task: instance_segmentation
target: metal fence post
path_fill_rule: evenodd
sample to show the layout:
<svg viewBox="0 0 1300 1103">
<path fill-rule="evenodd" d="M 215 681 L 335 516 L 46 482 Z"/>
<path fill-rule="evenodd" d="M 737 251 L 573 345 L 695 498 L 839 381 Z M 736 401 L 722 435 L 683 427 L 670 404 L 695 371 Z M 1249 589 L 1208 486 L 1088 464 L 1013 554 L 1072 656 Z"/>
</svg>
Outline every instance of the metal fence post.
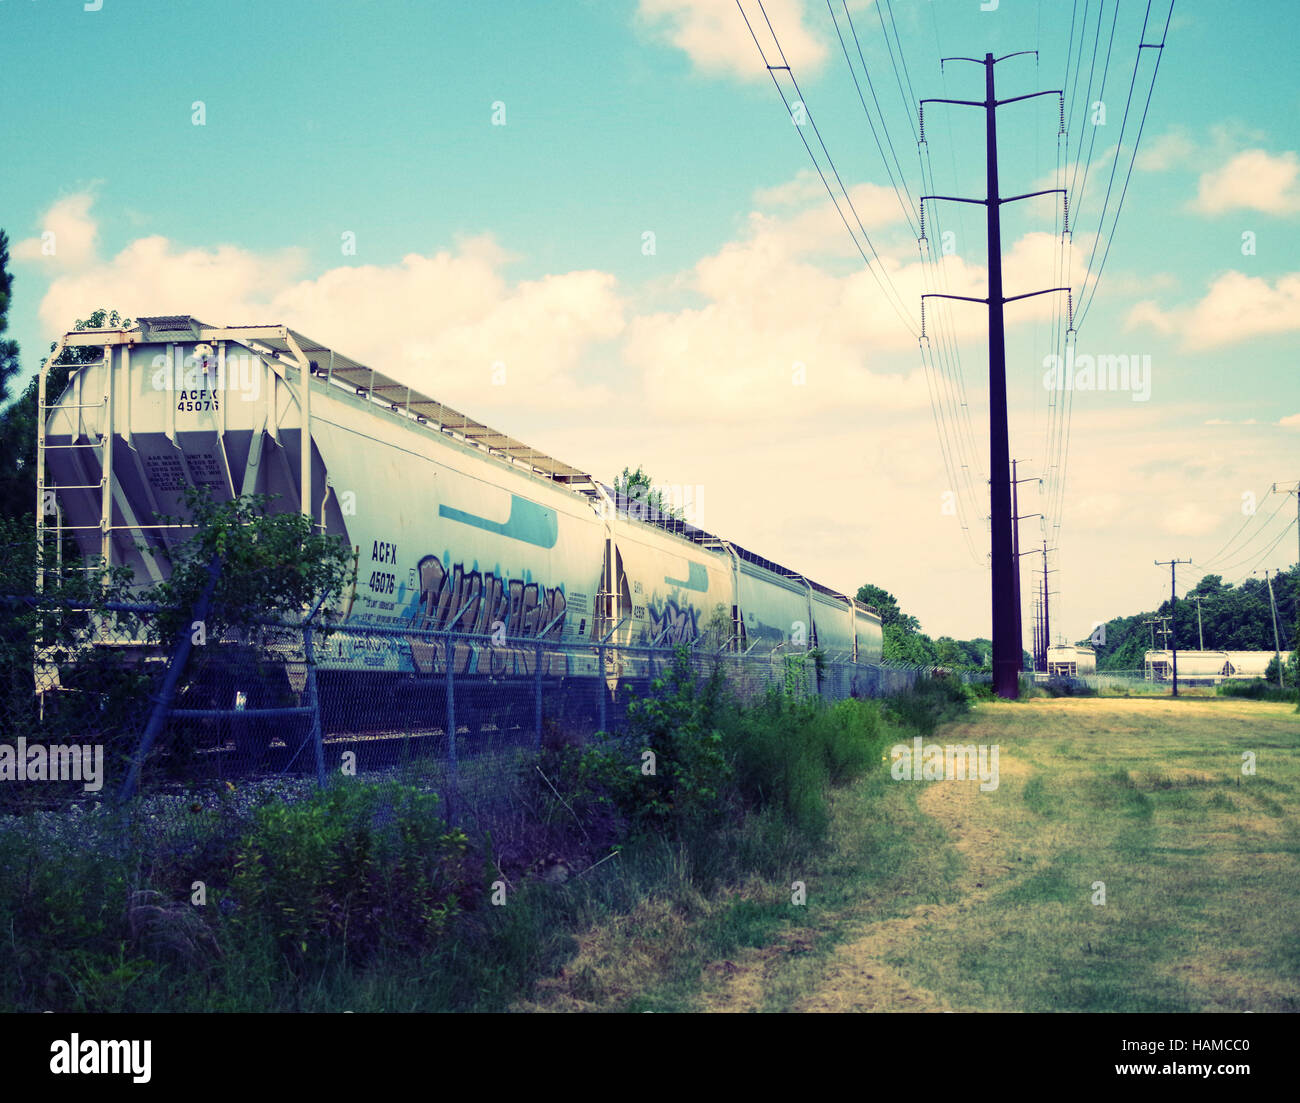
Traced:
<svg viewBox="0 0 1300 1103">
<path fill-rule="evenodd" d="M 540 750 L 542 737 L 542 646 L 539 642 L 535 650 L 535 692 L 534 713 L 535 727 L 534 746 L 536 750 Z"/>
<path fill-rule="evenodd" d="M 315 670 L 314 653 L 312 643 L 312 627 L 309 619 L 303 630 L 303 642 L 306 665 L 306 694 L 311 711 L 310 718 L 310 736 L 314 749 L 318 786 L 323 788 L 326 783 L 323 744 L 323 737 Z"/>
<path fill-rule="evenodd" d="M 457 753 L 454 678 L 454 646 L 451 634 L 447 633 L 444 637 L 446 693 L 446 714 L 448 745 L 448 762 L 452 775 L 455 776 L 458 766 Z"/>
<path fill-rule="evenodd" d="M 145 729 L 120 790 L 118 799 L 121 803 L 129 800 L 135 793 L 143 764 L 165 724 L 181 676 L 188 661 L 193 644 L 192 625 L 181 628 L 178 637 L 177 645 Z M 208 579 L 192 611 L 192 620 L 198 622 L 205 621 L 221 570 L 221 559 L 218 555 L 213 557 L 208 567 Z"/>
<path fill-rule="evenodd" d="M 605 731 L 607 723 L 607 713 L 604 650 L 603 645 L 597 647 L 597 680 L 596 684 L 598 696 L 598 716 L 599 730 Z"/>
</svg>

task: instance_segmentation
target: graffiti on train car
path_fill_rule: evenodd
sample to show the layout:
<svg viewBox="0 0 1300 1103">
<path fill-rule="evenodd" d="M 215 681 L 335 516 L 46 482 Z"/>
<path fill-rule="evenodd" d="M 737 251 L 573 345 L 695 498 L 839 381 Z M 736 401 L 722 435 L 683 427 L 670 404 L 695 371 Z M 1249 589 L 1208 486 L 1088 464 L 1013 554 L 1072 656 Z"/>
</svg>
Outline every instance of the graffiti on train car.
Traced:
<svg viewBox="0 0 1300 1103">
<path fill-rule="evenodd" d="M 657 646 L 671 647 L 683 643 L 691 643 L 697 638 L 698 634 L 695 608 L 690 606 L 678 607 L 674 601 L 666 601 L 658 613 L 653 608 L 649 611 L 652 626 L 649 639 Z"/>
<path fill-rule="evenodd" d="M 567 608 L 565 596 L 559 587 L 549 588 L 517 579 L 505 580 L 493 572 L 468 569 L 457 562 L 449 572 L 437 556 L 426 556 L 418 563 L 419 599 L 412 627 L 432 631 L 452 631 L 474 635 L 558 641 L 562 636 Z M 469 672 L 472 655 L 479 654 L 477 673 L 532 673 L 536 655 L 531 649 L 457 644 L 454 649 L 454 672 Z M 411 640 L 411 658 L 416 671 L 425 675 L 445 668 L 444 645 L 439 641 Z M 485 656 L 490 663 L 490 671 L 483 669 Z M 550 658 L 543 658 L 547 666 L 554 665 Z"/>
</svg>

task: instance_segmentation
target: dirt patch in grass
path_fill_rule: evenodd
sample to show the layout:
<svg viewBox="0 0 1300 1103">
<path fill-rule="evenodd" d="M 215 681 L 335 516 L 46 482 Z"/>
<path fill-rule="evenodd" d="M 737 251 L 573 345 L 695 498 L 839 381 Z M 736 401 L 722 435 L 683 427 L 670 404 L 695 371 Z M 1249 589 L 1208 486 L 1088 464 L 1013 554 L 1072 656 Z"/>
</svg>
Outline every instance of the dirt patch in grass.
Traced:
<svg viewBox="0 0 1300 1103">
<path fill-rule="evenodd" d="M 794 1005 L 797 1011 L 958 1011 L 943 997 L 910 982 L 888 959 L 904 956 L 925 939 L 986 900 L 1017 872 L 1010 841 L 993 823 L 987 794 L 970 782 L 932 782 L 917 796 L 917 808 L 942 826 L 965 861 L 955 883 L 962 897 L 951 904 L 921 904 L 905 916 L 872 923 L 864 934 L 837 949 L 815 991 Z M 1025 762 L 999 752 L 999 780 L 1027 777 L 1031 771 Z"/>
<path fill-rule="evenodd" d="M 763 1010 L 765 995 L 765 982 L 783 966 L 785 957 L 813 952 L 817 935 L 816 931 L 800 929 L 783 933 L 781 941 L 761 948 L 748 948 L 723 960 L 713 962 L 706 966 L 701 997 L 701 1011 L 741 1013 Z"/>
<path fill-rule="evenodd" d="M 533 999 L 512 1004 L 511 1011 L 587 1011 L 616 1009 L 646 987 L 647 978 L 662 975 L 688 945 L 688 919 L 670 899 L 645 899 L 630 914 L 613 916 L 579 935 L 577 952 L 556 976 L 537 981 Z"/>
</svg>

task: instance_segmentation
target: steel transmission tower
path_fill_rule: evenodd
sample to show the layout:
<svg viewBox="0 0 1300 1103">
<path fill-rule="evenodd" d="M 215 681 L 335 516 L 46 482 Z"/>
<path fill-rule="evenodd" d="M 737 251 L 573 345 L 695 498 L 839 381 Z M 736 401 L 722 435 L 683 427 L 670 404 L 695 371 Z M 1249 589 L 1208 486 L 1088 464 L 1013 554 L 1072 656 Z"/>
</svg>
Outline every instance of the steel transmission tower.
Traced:
<svg viewBox="0 0 1300 1103">
<path fill-rule="evenodd" d="M 1003 309 L 1006 303 L 1046 293 L 1068 292 L 1069 288 L 1051 288 L 1007 297 L 1003 295 L 1001 263 L 1000 210 L 1002 204 L 1066 190 L 1050 189 L 1003 198 L 999 193 L 998 175 L 996 109 L 1000 106 L 1045 95 L 1061 97 L 1062 133 L 1064 129 L 1064 102 L 1062 90 L 1043 91 L 997 101 L 995 94 L 994 69 L 998 62 L 1037 51 L 1021 51 L 995 59 L 990 52 L 982 60 L 971 58 L 944 58 L 940 61 L 966 61 L 985 66 L 986 100 L 922 99 L 919 112 L 920 142 L 924 142 L 924 104 L 943 103 L 984 108 L 986 117 L 987 194 L 985 199 L 948 196 L 921 196 L 921 230 L 924 238 L 924 204 L 927 199 L 970 203 L 986 206 L 989 295 L 984 298 L 933 293 L 922 296 L 922 333 L 924 337 L 924 299 L 940 297 L 987 304 L 989 315 L 990 487 L 991 498 L 993 679 L 995 692 L 1002 698 L 1018 697 L 1022 642 L 1020 638 L 1016 578 L 1018 567 L 1013 551 L 1010 460 L 1006 388 L 1006 360 Z"/>
</svg>

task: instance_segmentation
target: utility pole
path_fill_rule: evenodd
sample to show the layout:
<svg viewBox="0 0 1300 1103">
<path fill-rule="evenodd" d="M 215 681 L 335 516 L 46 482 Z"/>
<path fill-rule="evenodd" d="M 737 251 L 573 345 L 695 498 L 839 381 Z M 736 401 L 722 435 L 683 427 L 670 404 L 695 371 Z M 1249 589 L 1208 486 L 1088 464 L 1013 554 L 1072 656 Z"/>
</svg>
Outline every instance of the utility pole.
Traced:
<svg viewBox="0 0 1300 1103">
<path fill-rule="evenodd" d="M 1050 645 L 1050 596 L 1048 586 L 1048 574 L 1056 573 L 1056 569 L 1048 570 L 1047 565 L 1047 556 L 1048 550 L 1044 539 L 1041 551 L 1043 557 L 1042 608 L 1042 629 L 1041 634 L 1042 664 L 1043 671 L 1047 669 L 1047 652 Z"/>
<path fill-rule="evenodd" d="M 1191 560 L 1175 560 L 1168 561 L 1154 561 L 1157 566 L 1169 565 L 1171 569 L 1171 610 L 1170 617 L 1172 652 L 1172 673 L 1173 677 L 1172 690 L 1172 697 L 1178 697 L 1177 667 L 1176 617 L 1176 588 L 1175 575 L 1176 565 L 1190 563 Z"/>
<path fill-rule="evenodd" d="M 1041 631 L 1041 595 L 1036 591 L 1034 597 L 1033 645 L 1032 653 L 1035 673 L 1040 670 L 1039 655 L 1039 647 Z"/>
<path fill-rule="evenodd" d="M 1273 592 L 1269 570 L 1265 569 L 1265 573 L 1269 594 L 1275 640 L 1275 656 L 1278 666 L 1279 688 L 1284 688 L 1284 681 L 1280 651 L 1280 642 L 1278 630 L 1276 605 Z"/>
<path fill-rule="evenodd" d="M 1039 587 L 1039 654 L 1037 654 L 1037 668 L 1047 674 L 1048 670 L 1048 635 L 1047 620 L 1048 598 L 1048 580 L 1044 578 Z"/>
<path fill-rule="evenodd" d="M 1016 663 L 1015 667 L 1018 679 L 1022 663 L 1023 636 L 1021 618 L 1020 571 L 1018 527 L 1019 520 L 1018 509 L 1018 483 L 1016 477 L 1016 462 L 1013 458 L 1011 462 L 1011 494 L 1012 526 L 1011 530 L 1012 544 L 1012 561 L 1013 566 L 1012 583 L 1015 627 L 1014 634 L 1016 642 Z"/>
<path fill-rule="evenodd" d="M 999 106 L 1043 95 L 1057 95 L 1064 105 L 1062 89 L 996 100 L 994 73 L 997 62 L 1037 51 L 1021 51 L 998 58 L 987 52 L 984 58 L 942 58 L 941 66 L 950 59 L 982 64 L 985 70 L 986 100 L 923 99 L 919 106 L 919 141 L 924 142 L 924 104 L 943 103 L 984 108 L 986 120 L 986 198 L 982 200 L 963 197 L 921 196 L 921 232 L 924 239 L 924 203 L 927 199 L 971 203 L 986 206 L 989 294 L 986 299 L 955 295 L 927 294 L 922 296 L 922 334 L 924 338 L 924 302 L 928 297 L 942 297 L 987 304 L 989 320 L 989 369 L 992 598 L 993 676 L 995 693 L 1006 700 L 1018 697 L 1020 656 L 1019 616 L 1014 585 L 1019 563 L 1013 558 L 1010 460 L 1006 388 L 1006 364 L 1003 311 L 1005 304 L 1035 295 L 1070 290 L 1058 287 L 1004 298 L 1001 265 L 1000 212 L 1001 204 L 1066 190 L 1051 189 L 1003 198 L 999 193 L 997 147 L 996 110 Z M 1064 133 L 1064 110 L 1062 106 L 1060 133 Z"/>
<path fill-rule="evenodd" d="M 1151 626 L 1151 650 L 1155 651 L 1154 639 L 1155 625 L 1160 623 L 1164 646 L 1163 649 L 1167 649 L 1168 641 L 1168 628 L 1167 623 L 1170 618 L 1163 616 L 1155 616 L 1157 617 L 1148 618 L 1143 622 Z"/>
<path fill-rule="evenodd" d="M 1294 488 L 1288 488 L 1285 492 L 1287 496 L 1295 493 L 1297 501 L 1297 546 L 1298 556 L 1300 556 L 1300 481 L 1297 482 Z M 1297 611 L 1300 615 L 1300 566 L 1298 566 L 1296 583 Z M 1300 647 L 1300 640 L 1293 640 L 1293 647 Z M 1272 487 L 1272 492 L 1278 492 L 1278 484 L 1274 483 Z M 1296 561 L 1300 565 L 1300 557 Z"/>
<path fill-rule="evenodd" d="M 1020 559 L 1022 553 L 1019 547 L 1019 521 L 1023 518 L 1018 512 L 1018 486 L 1019 482 L 1040 481 L 1032 478 L 1016 479 L 1016 460 L 1011 460 L 1012 474 L 1011 484 L 1012 506 L 1012 539 L 1013 543 L 1012 558 L 1014 566 L 1014 598 L 1016 614 L 1017 672 L 1022 668 L 1023 658 L 1023 638 Z M 1023 519 L 1043 516 L 1040 514 L 1024 515 Z"/>
<path fill-rule="evenodd" d="M 1297 498 L 1297 534 L 1298 556 L 1300 556 L 1300 481 L 1298 481 L 1294 489 L 1288 488 L 1285 492 L 1287 496 L 1295 494 Z M 1274 483 L 1271 488 L 1274 493 L 1278 492 L 1278 484 Z M 1296 561 L 1300 564 L 1300 558 Z"/>
<path fill-rule="evenodd" d="M 1164 645 L 1163 649 L 1167 650 L 1168 644 L 1168 636 L 1169 632 L 1168 625 L 1169 618 L 1165 616 L 1155 616 L 1157 617 L 1147 618 L 1143 622 L 1150 626 L 1151 638 L 1150 652 L 1154 654 L 1155 650 L 1154 635 L 1157 623 L 1161 625 L 1161 631 L 1164 638 Z"/>
<path fill-rule="evenodd" d="M 1194 599 L 1197 604 L 1198 632 L 1198 640 L 1200 652 L 1204 650 L 1201 610 L 1201 603 L 1202 597 L 1198 592 Z"/>
</svg>

